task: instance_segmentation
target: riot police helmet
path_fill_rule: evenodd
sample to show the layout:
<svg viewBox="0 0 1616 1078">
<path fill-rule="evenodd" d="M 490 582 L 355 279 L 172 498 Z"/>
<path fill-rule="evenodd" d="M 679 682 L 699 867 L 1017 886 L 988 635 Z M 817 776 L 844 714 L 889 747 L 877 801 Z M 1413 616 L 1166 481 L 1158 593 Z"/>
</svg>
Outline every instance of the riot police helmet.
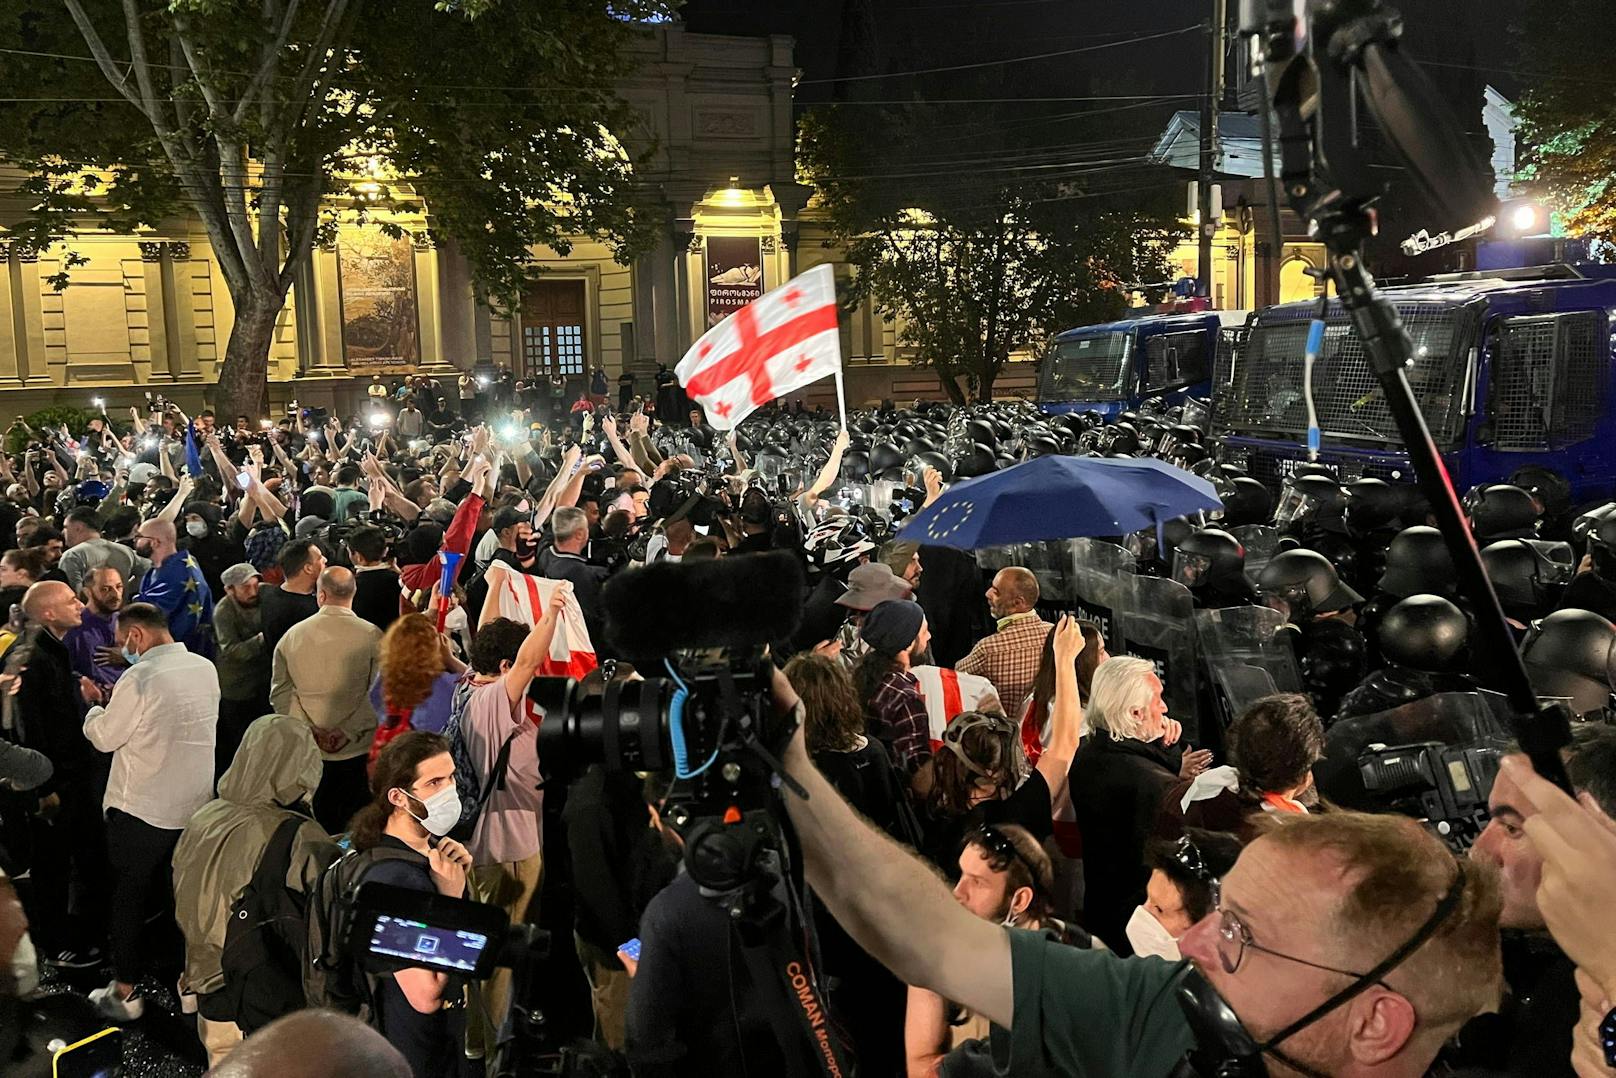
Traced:
<svg viewBox="0 0 1616 1078">
<path fill-rule="evenodd" d="M 1538 521 L 1538 507 L 1529 493 L 1519 487 L 1507 484 L 1485 484 L 1472 489 L 1465 497 L 1465 507 L 1476 541 L 1483 544 L 1506 538 L 1528 538 L 1535 534 Z"/>
<path fill-rule="evenodd" d="M 1583 716 L 1610 708 L 1611 693 L 1616 690 L 1616 625 L 1592 611 L 1570 608 L 1553 612 L 1536 625 L 1523 646 L 1523 658 L 1534 687 L 1541 696 L 1570 698 L 1573 712 Z"/>
<path fill-rule="evenodd" d="M 1403 530 L 1393 537 L 1387 549 L 1385 570 L 1379 582 L 1380 590 L 1400 598 L 1420 593 L 1452 595 L 1455 587 L 1456 577 L 1451 555 L 1439 530 L 1431 526 L 1419 525 Z"/>
<path fill-rule="evenodd" d="M 1224 510 L 1223 522 L 1226 527 L 1267 524 L 1272 517 L 1274 506 L 1274 496 L 1256 479 L 1244 475 L 1231 478 L 1231 492 L 1223 497 Z"/>
<path fill-rule="evenodd" d="M 1234 536 L 1218 528 L 1202 528 L 1196 530 L 1178 542 L 1174 550 L 1172 564 L 1172 579 L 1192 589 L 1197 589 L 1211 582 L 1237 575 L 1243 570 L 1245 555 L 1244 547 Z"/>
<path fill-rule="evenodd" d="M 1306 549 L 1294 549 L 1275 554 L 1258 576 L 1257 589 L 1267 603 L 1285 611 L 1293 618 L 1305 618 L 1315 614 L 1343 611 L 1363 601 L 1363 597 L 1340 580 L 1334 565 L 1318 552 Z"/>
<path fill-rule="evenodd" d="M 1469 621 L 1463 611 L 1447 598 L 1429 594 L 1417 594 L 1404 599 L 1392 606 L 1379 620 L 1377 638 L 1382 656 L 1395 665 L 1429 673 L 1441 673 L 1455 670 L 1464 654 L 1469 638 Z"/>
<path fill-rule="evenodd" d="M 1519 539 L 1509 539 L 1490 544 L 1480 551 L 1484 569 L 1506 615 L 1522 622 L 1529 622 L 1541 617 L 1554 606 L 1563 587 L 1569 582 L 1573 569 L 1569 544 Z"/>
</svg>

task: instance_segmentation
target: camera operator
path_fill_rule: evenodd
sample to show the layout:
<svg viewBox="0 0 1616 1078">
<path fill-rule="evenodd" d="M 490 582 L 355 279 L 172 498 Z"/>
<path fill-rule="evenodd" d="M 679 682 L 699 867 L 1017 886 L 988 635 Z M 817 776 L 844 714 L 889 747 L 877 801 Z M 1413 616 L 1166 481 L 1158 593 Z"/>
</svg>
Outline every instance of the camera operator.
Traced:
<svg viewBox="0 0 1616 1078">
<path fill-rule="evenodd" d="M 787 1073 L 785 1052 L 795 1049 L 781 1044 L 767 1005 L 749 985 L 753 982 L 744 962 L 738 926 L 712 894 L 697 885 L 681 864 L 677 876 L 650 901 L 640 919 L 641 954 L 632 971 L 626 1020 L 626 1055 L 637 1078 L 702 1078 L 719 1075 L 761 1078 Z"/>
<path fill-rule="evenodd" d="M 445 837 L 462 814 L 454 780 L 454 763 L 447 740 L 434 734 L 414 730 L 390 741 L 378 756 L 370 781 L 371 801 L 351 820 L 350 829 L 353 850 L 363 851 L 386 848 L 389 857 L 375 860 L 363 878 L 367 881 L 462 898 L 473 858 L 463 845 Z M 373 1023 L 404 1054 L 416 1078 L 434 1078 L 457 1073 L 462 1053 L 465 1013 L 461 988 L 449 975 L 413 966 L 379 978 Z"/>
<path fill-rule="evenodd" d="M 1411 820 L 1338 813 L 1297 818 L 1252 843 L 1222 882 L 1220 907 L 1187 933 L 1181 945 L 1198 978 L 1199 999 L 1215 993 L 1271 1060 L 1293 1059 L 1312 1073 L 1420 1076 L 1459 1024 L 1497 1002 L 1500 978 L 1497 887 L 1490 873 L 1457 864 L 1440 841 Z M 1035 933 L 1007 932 L 964 911 L 921 860 L 858 818 L 814 767 L 797 731 L 787 749 L 785 766 L 809 796 L 784 798 L 805 852 L 808 878 L 816 893 L 862 945 L 903 979 L 969 1007 L 1011 1032 L 994 1040 L 1001 1073 L 1056 1073 L 1080 1075 L 1167 1075 L 1196 1040 L 1169 988 L 1183 975 L 1183 967 L 1051 944 Z M 796 695 L 778 674 L 773 684 L 776 707 L 795 709 Z M 1361 975 L 1403 948 L 1410 954 L 1370 983 Z"/>
<path fill-rule="evenodd" d="M 353 607 L 355 614 L 384 632 L 400 615 L 400 575 L 394 564 L 387 533 L 375 525 L 363 524 L 351 530 L 344 541 L 356 578 L 356 593 Z"/>
<path fill-rule="evenodd" d="M 1524 830 L 1523 823 L 1531 808 L 1509 770 L 1496 776 L 1489 798 L 1489 822 L 1470 850 L 1471 859 L 1497 867 L 1501 878 L 1504 973 L 1509 992 L 1499 1014 L 1474 1021 L 1460 1034 L 1461 1060 L 1481 1073 L 1518 1076 L 1571 1075 L 1569 1048 L 1579 1008 L 1573 963 L 1548 935 L 1537 893 L 1543 871 L 1543 856 Z M 1607 815 L 1616 810 L 1616 729 L 1586 723 L 1575 728 L 1573 744 L 1563 751 L 1573 790 L 1589 798 Z"/>
</svg>

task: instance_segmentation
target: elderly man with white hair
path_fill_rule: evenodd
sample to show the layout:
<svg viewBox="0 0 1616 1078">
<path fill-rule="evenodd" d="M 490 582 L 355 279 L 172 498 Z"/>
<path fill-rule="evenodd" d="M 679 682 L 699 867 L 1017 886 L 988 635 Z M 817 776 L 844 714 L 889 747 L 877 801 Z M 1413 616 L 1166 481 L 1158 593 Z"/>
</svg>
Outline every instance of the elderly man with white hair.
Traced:
<svg viewBox="0 0 1616 1078">
<path fill-rule="evenodd" d="M 1190 776 L 1209 765 L 1210 753 L 1183 753 L 1171 744 L 1177 740 L 1178 724 L 1169 719 L 1161 682 L 1151 661 L 1128 656 L 1114 656 L 1096 668 L 1086 714 L 1088 730 L 1068 772 L 1070 796 L 1083 843 L 1086 925 L 1119 954 L 1132 954 L 1124 928 L 1150 876 L 1143 856 L 1165 791 L 1183 774 Z"/>
</svg>

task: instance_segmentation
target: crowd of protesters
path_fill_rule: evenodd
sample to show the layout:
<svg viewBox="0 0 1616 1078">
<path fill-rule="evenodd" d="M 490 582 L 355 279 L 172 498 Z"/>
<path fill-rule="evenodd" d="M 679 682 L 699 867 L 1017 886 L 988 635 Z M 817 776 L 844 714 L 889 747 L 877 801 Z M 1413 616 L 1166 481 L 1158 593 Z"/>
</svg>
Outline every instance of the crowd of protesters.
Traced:
<svg viewBox="0 0 1616 1078">
<path fill-rule="evenodd" d="M 1025 566 L 983 573 L 967 552 L 895 541 L 833 493 L 855 455 L 868 478 L 892 411 L 836 435 L 827 419 L 771 405 L 763 438 L 714 432 L 662 369 L 644 397 L 626 374 L 613 402 L 604 372 L 517 382 L 508 371 L 373 383 L 355 417 L 293 407 L 284 418 L 188 416 L 164 400 L 72 429 L 11 428 L 0 523 L 6 705 L 0 742 L 0 866 L 15 883 L 28 931 L 0 932 L 3 993 L 28 997 L 44 972 L 80 984 L 105 1022 L 131 1026 L 153 1008 L 195 1000 L 197 1037 L 218 1074 L 284 1074 L 322 1054 L 343 1074 L 479 1075 L 511 1028 L 523 988 L 507 970 L 481 982 L 416 968 L 369 979 L 363 1026 L 302 1008 L 334 998 L 301 926 L 245 978 L 231 926 L 249 889 L 284 888 L 315 918 L 323 879 L 347 856 L 374 882 L 487 903 L 535 924 L 559 884 L 571 910 L 554 948 L 572 953 L 587 1036 L 645 1075 L 782 1074 L 794 1050 L 747 981 L 730 916 L 681 869 L 680 837 L 661 817 L 668 779 L 589 767 L 562 787 L 541 780 L 531 679 L 561 662 L 593 693 L 639 675 L 618 656 L 601 589 L 637 567 L 792 550 L 808 573 L 803 623 L 791 639 L 772 642 L 775 704 L 801 716 L 783 765 L 810 796 L 785 798 L 816 899 L 819 977 L 836 1029 L 863 1076 L 989 1074 L 1168 1075 L 1198 1038 L 1173 995 L 1189 962 L 1247 1033 L 1275 1073 L 1420 1075 L 1435 1063 L 1465 1074 L 1610 1074 L 1616 948 L 1599 920 L 1616 886 L 1616 735 L 1605 722 L 1616 666 L 1616 512 L 1580 528 L 1541 491 L 1482 492 L 1471 520 L 1546 693 L 1571 697 L 1581 720 L 1567 755 L 1575 802 L 1510 755 L 1491 791 L 1490 817 L 1465 858 L 1408 818 L 1355 812 L 1318 795 L 1327 731 L 1446 692 L 1475 691 L 1466 612 L 1419 502 L 1304 475 L 1281 500 L 1233 469 L 1220 477 L 1226 513 L 1139 542 L 1140 571 L 1179 580 L 1206 609 L 1267 603 L 1284 614 L 1304 690 L 1258 698 L 1192 746 L 1154 662 L 1109 650 L 1103 628 L 1062 613 Z M 1536 540 L 1564 533 L 1587 553 L 1564 595 L 1532 589 Z M 1257 572 L 1227 528 L 1275 526 L 1287 540 Z M 924 464 L 906 476 L 920 501 L 936 500 L 949 477 Z"/>
</svg>

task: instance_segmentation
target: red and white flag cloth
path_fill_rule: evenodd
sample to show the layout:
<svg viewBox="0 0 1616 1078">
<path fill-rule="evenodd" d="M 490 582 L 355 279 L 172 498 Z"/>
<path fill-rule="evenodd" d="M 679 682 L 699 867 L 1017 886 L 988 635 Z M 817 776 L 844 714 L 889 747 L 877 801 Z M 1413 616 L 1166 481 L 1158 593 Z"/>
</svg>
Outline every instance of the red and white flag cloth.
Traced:
<svg viewBox="0 0 1616 1078">
<path fill-rule="evenodd" d="M 569 594 L 561 610 L 549 655 L 540 665 L 537 672 L 538 676 L 559 676 L 581 679 L 599 664 L 579 605 L 575 597 Z M 537 623 L 560 582 L 510 570 L 499 562 L 493 562 L 506 571 L 494 570 L 500 580 L 490 579 L 490 601 L 497 601 L 497 615 L 517 621 L 530 627 Z"/>
<path fill-rule="evenodd" d="M 988 678 L 933 666 L 915 666 L 909 671 L 917 680 L 928 712 L 930 740 L 934 751 L 941 747 L 943 732 L 950 722 L 964 712 L 980 710 L 1002 710 L 997 694 Z"/>
<path fill-rule="evenodd" d="M 735 312 L 703 335 L 678 364 L 674 372 L 690 398 L 704 409 L 708 422 L 717 429 L 732 429 L 757 408 L 782 394 L 841 371 L 841 353 L 833 269 L 824 263 L 796 277 Z"/>
</svg>

